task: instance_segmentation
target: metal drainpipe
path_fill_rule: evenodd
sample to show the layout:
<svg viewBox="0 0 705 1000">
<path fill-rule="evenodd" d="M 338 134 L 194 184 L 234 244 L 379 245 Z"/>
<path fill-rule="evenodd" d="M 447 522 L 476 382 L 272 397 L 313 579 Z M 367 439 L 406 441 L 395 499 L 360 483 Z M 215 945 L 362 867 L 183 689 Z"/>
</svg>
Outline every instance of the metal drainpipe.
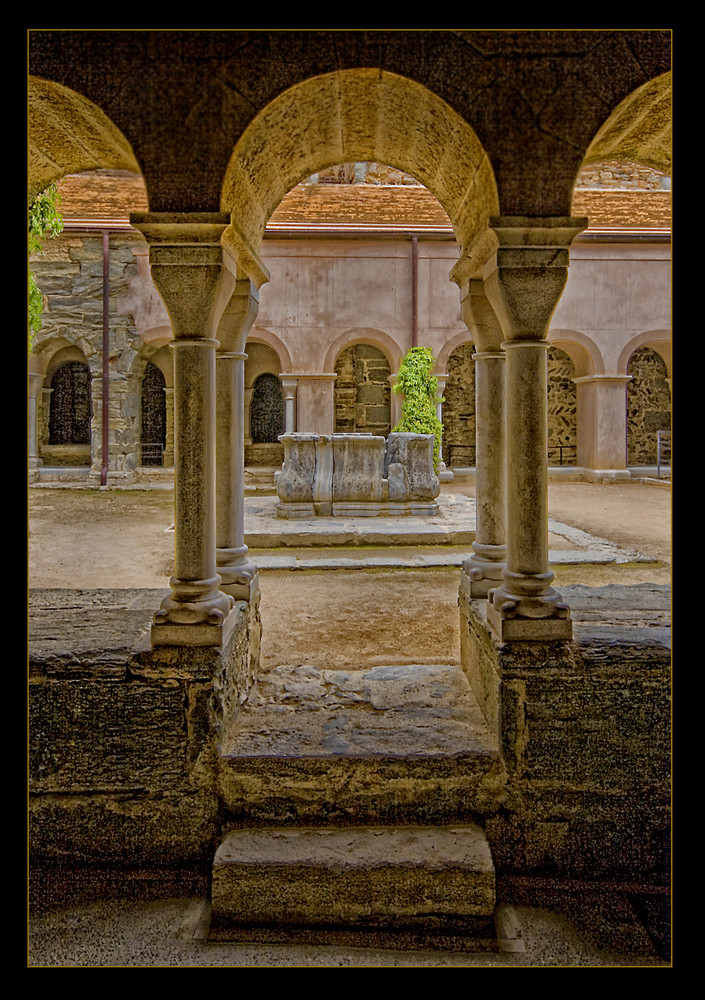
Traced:
<svg viewBox="0 0 705 1000">
<path fill-rule="evenodd" d="M 103 320 L 102 343 L 102 453 L 101 486 L 106 487 L 109 462 L 109 230 L 104 229 L 102 233 L 103 239 Z"/>
<path fill-rule="evenodd" d="M 417 346 L 418 334 L 418 239 L 416 235 L 411 235 L 412 265 L 412 320 L 411 343 L 412 348 Z"/>
</svg>

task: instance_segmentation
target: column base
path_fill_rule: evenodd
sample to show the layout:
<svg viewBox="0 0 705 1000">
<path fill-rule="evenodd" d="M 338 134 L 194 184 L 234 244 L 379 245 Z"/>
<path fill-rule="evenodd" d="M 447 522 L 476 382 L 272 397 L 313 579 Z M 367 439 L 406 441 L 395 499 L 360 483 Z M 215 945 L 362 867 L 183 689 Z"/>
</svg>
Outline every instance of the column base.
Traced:
<svg viewBox="0 0 705 1000">
<path fill-rule="evenodd" d="M 572 621 L 569 608 L 563 601 L 560 593 L 549 586 L 542 592 L 538 591 L 540 578 L 533 580 L 537 590 L 534 594 L 513 594 L 506 585 L 489 592 L 487 603 L 487 622 L 501 641 L 524 640 L 553 640 L 570 641 L 572 637 Z M 531 584 L 531 578 L 526 578 L 525 585 Z M 553 574 L 545 574 L 550 579 Z M 505 580 L 508 572 L 505 568 Z"/>
<path fill-rule="evenodd" d="M 244 560 L 240 563 L 221 566 L 217 565 L 217 570 L 221 578 L 220 590 L 237 601 L 243 600 L 248 602 L 259 595 L 259 575 L 258 566 L 249 560 Z"/>
<path fill-rule="evenodd" d="M 503 572 L 506 566 L 506 546 L 485 544 L 474 541 L 473 546 L 473 552 L 462 564 L 461 573 L 460 592 L 469 599 L 484 598 L 488 597 L 490 590 L 499 588 L 503 581 Z M 496 557 L 482 559 L 483 555 Z"/>
<path fill-rule="evenodd" d="M 488 624 L 499 640 L 503 642 L 514 641 L 572 641 L 572 618 L 504 618 L 489 599 L 486 608 Z"/>
<path fill-rule="evenodd" d="M 161 621 L 156 620 L 160 613 L 156 612 L 155 619 L 151 627 L 150 638 L 152 647 L 165 646 L 204 646 L 223 647 L 227 642 L 239 617 L 237 605 L 231 598 L 230 610 L 225 615 L 215 607 L 210 620 L 187 622 L 174 622 L 165 617 Z"/>
</svg>

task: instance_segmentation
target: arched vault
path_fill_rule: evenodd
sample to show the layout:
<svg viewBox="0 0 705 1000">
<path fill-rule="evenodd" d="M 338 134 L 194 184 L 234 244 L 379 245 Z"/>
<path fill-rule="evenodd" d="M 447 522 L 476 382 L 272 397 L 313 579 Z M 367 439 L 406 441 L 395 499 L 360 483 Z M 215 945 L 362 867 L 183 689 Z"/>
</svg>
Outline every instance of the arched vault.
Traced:
<svg viewBox="0 0 705 1000">
<path fill-rule="evenodd" d="M 265 107 L 249 125 L 234 148 L 223 182 L 220 210 L 231 213 L 234 224 L 249 247 L 256 252 L 271 215 L 289 189 L 313 173 L 338 163 L 372 160 L 396 167 L 414 176 L 434 194 L 451 219 L 460 246 L 468 245 L 499 209 L 496 187 L 490 163 L 475 132 L 449 105 L 421 84 L 396 74 L 375 69 L 357 69 L 334 72 L 308 79 L 286 90 Z"/>
</svg>

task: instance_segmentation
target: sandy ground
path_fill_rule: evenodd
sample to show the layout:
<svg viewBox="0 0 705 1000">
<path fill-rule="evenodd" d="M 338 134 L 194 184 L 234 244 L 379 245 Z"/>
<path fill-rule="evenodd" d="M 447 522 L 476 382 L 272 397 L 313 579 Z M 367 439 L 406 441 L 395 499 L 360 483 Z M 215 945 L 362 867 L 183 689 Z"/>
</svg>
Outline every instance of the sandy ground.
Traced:
<svg viewBox="0 0 705 1000">
<path fill-rule="evenodd" d="M 263 636 L 263 667 L 277 663 L 367 664 L 453 662 L 458 661 L 457 569 L 330 570 L 308 571 L 267 570 L 261 573 Z M 173 561 L 173 493 L 169 491 L 89 491 L 73 489 L 33 488 L 29 491 L 29 587 L 81 588 L 167 588 Z M 647 485 L 598 485 L 579 483 L 551 483 L 549 489 L 549 516 L 612 542 L 653 556 L 658 563 L 556 567 L 554 585 L 561 587 L 575 582 L 598 587 L 611 583 L 670 583 L 671 541 L 671 490 Z M 461 491 L 472 496 L 472 487 Z"/>
</svg>

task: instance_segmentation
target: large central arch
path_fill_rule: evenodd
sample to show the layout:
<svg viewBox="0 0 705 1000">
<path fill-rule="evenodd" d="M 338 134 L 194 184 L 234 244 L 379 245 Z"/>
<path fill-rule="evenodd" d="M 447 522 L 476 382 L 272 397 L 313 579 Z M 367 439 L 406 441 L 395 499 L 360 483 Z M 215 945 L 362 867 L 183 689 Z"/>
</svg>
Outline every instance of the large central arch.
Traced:
<svg viewBox="0 0 705 1000">
<path fill-rule="evenodd" d="M 499 209 L 497 190 L 490 162 L 475 132 L 449 105 L 424 86 L 405 77 L 376 69 L 341 70 L 309 79 L 278 95 L 249 125 L 235 147 L 225 175 L 221 198 L 221 210 L 232 214 L 241 236 L 252 250 L 257 251 L 267 222 L 285 194 L 306 176 L 338 163 L 371 160 L 383 162 L 413 175 L 432 192 L 449 215 L 460 247 L 467 247 Z"/>
</svg>

